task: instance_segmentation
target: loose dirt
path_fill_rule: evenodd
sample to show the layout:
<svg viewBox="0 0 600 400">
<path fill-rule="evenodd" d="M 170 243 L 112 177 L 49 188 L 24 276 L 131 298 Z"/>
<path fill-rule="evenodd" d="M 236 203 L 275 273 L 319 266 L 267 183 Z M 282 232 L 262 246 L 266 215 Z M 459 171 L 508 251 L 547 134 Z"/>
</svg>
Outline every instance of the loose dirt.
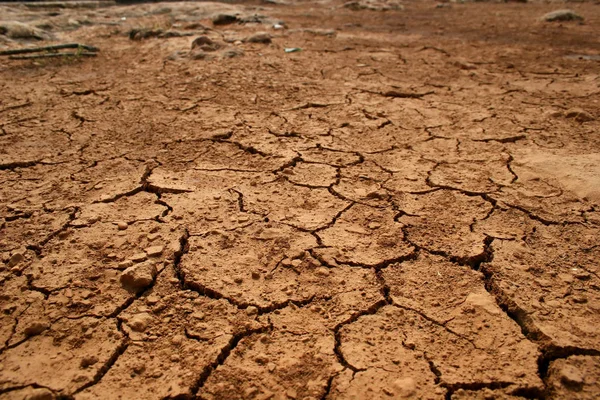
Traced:
<svg viewBox="0 0 600 400">
<path fill-rule="evenodd" d="M 370 399 L 393 398 L 454 399 L 595 399 L 600 397 L 600 85 L 600 5 L 592 2 L 523 3 L 341 0 L 271 1 L 260 3 L 162 3 L 122 5 L 106 3 L 0 4 L 0 50 L 75 42 L 100 49 L 92 59 L 76 49 L 74 56 L 24 60 L 0 59 L 0 399 Z M 543 17 L 559 8 L 564 18 Z"/>
</svg>

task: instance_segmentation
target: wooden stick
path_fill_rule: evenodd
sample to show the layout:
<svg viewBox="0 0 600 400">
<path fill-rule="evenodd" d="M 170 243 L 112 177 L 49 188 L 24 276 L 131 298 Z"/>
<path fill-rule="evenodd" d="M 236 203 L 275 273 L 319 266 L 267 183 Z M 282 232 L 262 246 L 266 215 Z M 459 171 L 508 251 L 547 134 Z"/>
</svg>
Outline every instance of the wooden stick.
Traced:
<svg viewBox="0 0 600 400">
<path fill-rule="evenodd" d="M 68 44 L 63 44 L 47 46 L 26 48 L 20 49 L 16 49 L 0 51 L 0 56 L 5 55 L 9 55 L 29 53 L 33 53 L 45 51 L 50 51 L 64 49 L 76 49 L 81 48 L 87 50 L 91 52 L 96 52 L 100 50 L 96 47 L 75 43 L 70 43 Z"/>
<path fill-rule="evenodd" d="M 34 59 L 43 58 L 65 57 L 70 56 L 76 57 L 78 56 L 95 57 L 98 55 L 95 53 L 83 52 L 79 53 L 73 52 L 63 52 L 61 53 L 57 53 L 39 54 L 19 56 L 10 56 L 9 59 L 16 60 Z"/>
</svg>

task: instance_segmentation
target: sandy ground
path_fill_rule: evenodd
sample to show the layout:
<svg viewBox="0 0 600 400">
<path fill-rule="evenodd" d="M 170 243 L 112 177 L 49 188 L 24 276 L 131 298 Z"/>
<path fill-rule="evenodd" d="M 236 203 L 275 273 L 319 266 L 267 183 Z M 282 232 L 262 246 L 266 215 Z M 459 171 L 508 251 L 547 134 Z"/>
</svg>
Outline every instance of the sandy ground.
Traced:
<svg viewBox="0 0 600 400">
<path fill-rule="evenodd" d="M 600 397 L 600 5 L 596 3 L 456 3 L 323 0 L 261 3 L 162 3 L 79 9 L 0 4 L 0 50 L 73 42 L 99 47 L 98 57 L 22 60 L 0 59 L 0 399 L 374 399 L 397 398 L 450 399 L 596 399 Z M 541 15 L 567 7 L 584 17 L 584 21 L 544 22 Z"/>
</svg>

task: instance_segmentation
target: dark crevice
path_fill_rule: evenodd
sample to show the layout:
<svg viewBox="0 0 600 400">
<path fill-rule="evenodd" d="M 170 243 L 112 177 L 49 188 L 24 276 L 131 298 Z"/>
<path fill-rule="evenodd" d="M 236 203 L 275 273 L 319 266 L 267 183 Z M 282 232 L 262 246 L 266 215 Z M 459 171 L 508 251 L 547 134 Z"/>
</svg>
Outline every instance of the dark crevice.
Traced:
<svg viewBox="0 0 600 400">
<path fill-rule="evenodd" d="M 347 320 L 340 323 L 334 328 L 334 334 L 335 342 L 334 351 L 338 360 L 340 364 L 356 373 L 356 372 L 360 371 L 364 371 L 366 369 L 360 369 L 350 364 L 345 358 L 341 349 L 342 344 L 341 329 L 345 326 L 350 324 L 356 321 L 361 317 L 367 315 L 372 315 L 377 313 L 380 309 L 388 304 L 387 301 L 382 299 L 372 305 L 372 306 L 365 310 L 360 311 L 350 316 Z"/>
<path fill-rule="evenodd" d="M 72 393 L 77 394 L 90 387 L 98 383 L 106 374 L 112 367 L 116 362 L 121 355 L 125 352 L 129 345 L 129 338 L 125 337 L 122 341 L 117 347 L 109 359 L 97 372 L 92 380 L 79 388 Z"/>
<path fill-rule="evenodd" d="M 214 361 L 205 367 L 191 389 L 193 395 L 196 397 L 204 386 L 214 370 L 221 365 L 223 365 L 231 353 L 237 346 L 241 340 L 254 334 L 267 332 L 271 327 L 264 326 L 263 327 L 252 329 L 239 333 L 233 335 L 229 342 L 220 352 Z"/>
<path fill-rule="evenodd" d="M 509 155 L 509 157 L 506 162 L 506 166 L 508 170 L 513 176 L 512 181 L 511 179 L 511 184 L 515 183 L 518 179 L 518 176 L 512 168 L 512 164 L 511 164 L 514 160 L 513 156 L 511 155 Z"/>
<path fill-rule="evenodd" d="M 515 143 L 520 140 L 527 139 L 526 135 L 517 135 L 515 136 L 508 137 L 502 138 L 491 138 L 475 139 L 471 139 L 475 142 L 486 142 L 484 143 L 492 142 L 496 142 L 505 144 L 506 143 Z"/>
<path fill-rule="evenodd" d="M 327 400 L 328 397 L 331 391 L 333 382 L 334 380 L 338 375 L 337 373 L 328 378 L 323 395 L 320 398 L 320 400 Z"/>
</svg>

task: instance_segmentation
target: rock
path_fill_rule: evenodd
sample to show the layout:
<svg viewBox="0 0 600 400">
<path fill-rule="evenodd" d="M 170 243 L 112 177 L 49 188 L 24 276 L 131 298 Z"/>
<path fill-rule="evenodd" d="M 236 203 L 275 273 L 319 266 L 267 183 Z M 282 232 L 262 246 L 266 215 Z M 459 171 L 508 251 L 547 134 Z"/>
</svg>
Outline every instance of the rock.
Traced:
<svg viewBox="0 0 600 400">
<path fill-rule="evenodd" d="M 49 389 L 45 388 L 37 388 L 29 387 L 21 390 L 18 394 L 20 399 L 27 400 L 53 400 L 57 398 Z"/>
<path fill-rule="evenodd" d="M 566 386 L 575 389 L 579 389 L 583 386 L 584 382 L 584 376 L 582 372 L 574 366 L 570 365 L 566 365 L 559 371 L 561 382 Z"/>
<path fill-rule="evenodd" d="M 257 355 L 254 360 L 259 364 L 264 365 L 268 363 L 269 361 L 269 359 L 267 355 L 263 353 L 260 353 L 262 354 Z"/>
<path fill-rule="evenodd" d="M 260 279 L 260 273 L 256 272 L 257 271 L 252 271 L 251 275 L 252 279 L 256 280 Z"/>
<path fill-rule="evenodd" d="M 578 122 L 582 123 L 583 122 L 587 122 L 595 120 L 595 118 L 589 113 L 582 109 L 578 108 L 574 108 L 566 111 L 565 116 L 566 118 L 570 118 L 574 119 Z"/>
<path fill-rule="evenodd" d="M 315 274 L 324 277 L 329 275 L 329 273 L 330 273 L 328 268 L 324 267 L 320 267 L 316 269 Z"/>
<path fill-rule="evenodd" d="M 393 382 L 393 392 L 397 394 L 401 398 L 409 398 L 415 395 L 416 388 L 416 384 L 413 378 L 408 377 L 404 378 L 398 379 Z"/>
<path fill-rule="evenodd" d="M 196 49 L 196 48 L 200 49 L 204 51 L 215 51 L 222 47 L 221 46 L 221 45 L 213 41 L 213 40 L 206 36 L 202 36 L 195 38 L 191 45 L 192 50 Z"/>
<path fill-rule="evenodd" d="M 133 331 L 138 332 L 143 332 L 146 330 L 149 323 L 152 319 L 151 315 L 147 313 L 139 313 L 132 317 L 127 323 L 127 324 Z"/>
<path fill-rule="evenodd" d="M 208 53 L 201 49 L 198 48 L 193 50 L 189 53 L 189 58 L 195 60 L 209 60 L 214 59 L 214 56 Z"/>
<path fill-rule="evenodd" d="M 8 265 L 9 268 L 11 268 L 15 266 L 24 260 L 24 254 L 18 251 L 14 252 L 16 253 L 13 253 L 9 260 Z"/>
<path fill-rule="evenodd" d="M 250 316 L 258 314 L 258 311 L 257 307 L 253 306 L 250 306 L 246 308 L 246 314 Z"/>
<path fill-rule="evenodd" d="M 92 355 L 93 356 L 87 356 L 82 359 L 80 365 L 82 368 L 86 368 L 97 363 L 99 361 L 97 357 Z"/>
<path fill-rule="evenodd" d="M 143 28 L 141 29 L 133 29 L 129 32 L 129 36 L 130 40 L 140 41 L 141 40 L 154 37 L 157 37 L 165 32 L 161 29 L 151 29 Z"/>
<path fill-rule="evenodd" d="M 46 34 L 42 31 L 38 29 L 17 21 L 2 21 L 0 24 L 0 35 L 4 35 L 10 38 L 15 39 L 33 39 L 42 40 L 48 38 Z"/>
<path fill-rule="evenodd" d="M 49 328 L 49 324 L 44 322 L 37 321 L 28 325 L 24 330 L 25 335 L 29 337 L 38 335 L 44 331 Z"/>
<path fill-rule="evenodd" d="M 147 255 L 144 251 L 144 253 L 137 253 L 130 257 L 130 260 L 134 262 L 141 262 L 147 259 Z"/>
<path fill-rule="evenodd" d="M 118 262 L 117 268 L 120 270 L 124 270 L 134 265 L 134 264 L 132 260 L 126 260 L 119 263 Z"/>
<path fill-rule="evenodd" d="M 556 10 L 548 13 L 543 16 L 542 20 L 549 22 L 560 21 L 566 21 L 583 20 L 583 17 L 576 13 L 572 10 L 566 9 L 562 9 L 560 10 Z"/>
<path fill-rule="evenodd" d="M 251 43 L 259 43 L 268 44 L 272 42 L 272 38 L 270 34 L 265 32 L 258 32 L 244 39 L 244 42 Z"/>
<path fill-rule="evenodd" d="M 127 289 L 137 292 L 142 290 L 151 285 L 157 274 L 157 270 L 155 264 L 152 262 L 144 262 L 128 268 L 122 272 L 120 279 L 122 286 Z"/>
<path fill-rule="evenodd" d="M 224 25 L 231 24 L 239 21 L 237 15 L 233 14 L 219 14 L 214 17 L 213 17 L 212 21 L 214 25 Z"/>
<path fill-rule="evenodd" d="M 124 221 L 120 221 L 116 223 L 119 230 L 126 230 L 128 227 L 128 223 Z"/>
<path fill-rule="evenodd" d="M 232 58 L 240 56 L 243 56 L 244 54 L 243 50 L 239 49 L 228 49 L 223 52 L 222 55 L 223 58 Z"/>
<path fill-rule="evenodd" d="M 179 346 L 184 342 L 185 338 L 183 335 L 176 335 L 171 339 L 171 343 L 176 346 Z"/>
<path fill-rule="evenodd" d="M 145 249 L 146 254 L 150 257 L 155 257 L 159 256 L 163 253 L 164 247 L 159 245 L 157 246 L 152 246 Z"/>
</svg>

